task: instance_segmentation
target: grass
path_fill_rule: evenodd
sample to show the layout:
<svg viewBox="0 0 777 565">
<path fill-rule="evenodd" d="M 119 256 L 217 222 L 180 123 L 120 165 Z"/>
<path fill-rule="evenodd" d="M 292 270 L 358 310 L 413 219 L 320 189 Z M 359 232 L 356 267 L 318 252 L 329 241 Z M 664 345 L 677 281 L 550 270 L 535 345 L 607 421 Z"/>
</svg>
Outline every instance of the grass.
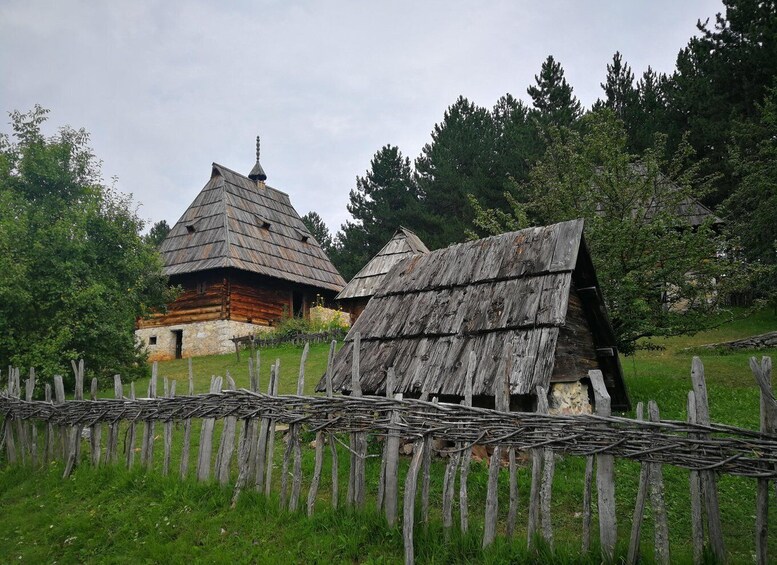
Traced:
<svg viewBox="0 0 777 565">
<path fill-rule="evenodd" d="M 157 438 L 155 473 L 117 467 L 92 469 L 83 464 L 69 480 L 61 480 L 61 463 L 33 473 L 22 467 L 0 469 L 0 497 L 4 527 L 0 529 L 0 562 L 117 563 L 277 563 L 281 562 L 384 563 L 401 562 L 403 553 L 400 527 L 390 529 L 374 508 L 379 458 L 367 460 L 368 504 L 363 512 L 329 508 L 329 460 L 325 459 L 322 488 L 313 518 L 279 510 L 276 496 L 267 499 L 245 490 L 235 510 L 230 508 L 231 488 L 161 476 L 161 437 Z M 474 464 L 469 480 L 471 529 L 466 536 L 453 531 L 447 541 L 439 516 L 444 460 L 433 461 L 431 519 L 427 528 L 416 522 L 416 559 L 425 563 L 597 563 L 596 553 L 580 555 L 580 539 L 584 460 L 565 456 L 557 461 L 553 498 L 554 552 L 543 546 L 532 552 L 526 550 L 526 507 L 531 473 L 524 464 L 519 474 L 519 531 L 513 543 L 501 537 L 486 551 L 480 549 L 487 473 L 485 463 Z M 665 419 L 684 419 L 686 396 L 690 386 L 690 364 L 693 353 L 700 354 L 705 364 L 713 420 L 751 428 L 758 427 L 758 392 L 746 362 L 753 352 L 728 353 L 687 348 L 772 330 L 777 326 L 777 316 L 768 311 L 746 319 L 732 322 L 704 334 L 656 341 L 664 349 L 644 351 L 622 361 L 632 401 L 656 399 Z M 753 561 L 755 480 L 722 476 L 719 485 L 725 543 L 732 563 Z M 691 561 L 688 482 L 687 470 L 665 467 L 664 474 L 673 563 Z M 617 508 L 621 557 L 625 555 L 640 465 L 619 459 L 616 464 Z M 240 388 L 248 385 L 246 355 L 239 364 L 233 355 L 198 358 L 193 361 L 196 392 L 207 391 L 211 375 L 231 374 Z M 281 359 L 281 393 L 295 392 L 301 348 L 284 347 L 262 351 L 261 378 L 265 389 L 271 361 Z M 325 368 L 328 344 L 312 345 L 306 368 L 305 393 L 311 393 Z M 178 380 L 178 393 L 186 391 L 187 361 L 160 363 L 159 375 Z M 647 563 L 652 559 L 652 528 L 649 515 L 643 528 L 642 549 Z M 500 477 L 500 523 L 506 520 L 507 476 Z M 344 497 L 347 474 L 347 451 L 340 449 L 340 493 Z M 304 477 L 312 475 L 312 450 L 305 449 L 303 465 Z M 282 442 L 276 441 L 274 484 L 277 488 Z M 770 555 L 777 555 L 777 536 L 770 534 Z M 408 460 L 402 457 L 399 480 L 403 482 Z M 195 430 L 191 455 L 194 459 L 199 433 Z M 148 381 L 136 382 L 138 393 L 144 393 Z M 769 513 L 773 531 L 777 524 L 777 511 Z M 176 445 L 180 446 L 181 428 L 175 427 Z M 370 453 L 379 453 L 380 445 L 373 440 Z M 179 454 L 174 452 L 173 463 L 176 470 Z M 774 356 L 777 350 L 757 353 Z"/>
</svg>

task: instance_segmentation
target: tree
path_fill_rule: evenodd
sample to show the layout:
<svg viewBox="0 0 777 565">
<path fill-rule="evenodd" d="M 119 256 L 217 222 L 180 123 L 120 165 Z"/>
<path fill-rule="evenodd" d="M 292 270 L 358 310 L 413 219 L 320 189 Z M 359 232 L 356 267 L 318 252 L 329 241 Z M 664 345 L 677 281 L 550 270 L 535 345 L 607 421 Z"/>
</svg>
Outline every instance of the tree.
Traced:
<svg viewBox="0 0 777 565">
<path fill-rule="evenodd" d="M 684 144 L 669 162 L 663 158 L 665 140 L 659 136 L 652 148 L 637 157 L 628 151 L 626 129 L 610 110 L 601 110 L 584 116 L 579 131 L 550 131 L 550 143 L 545 154 L 533 169 L 526 190 L 531 196 L 528 208 L 529 218 L 539 225 L 581 217 L 585 219 L 585 235 L 611 316 L 621 352 L 632 352 L 640 338 L 690 333 L 703 328 L 725 290 L 721 281 L 734 285 L 737 271 L 728 259 L 715 257 L 724 245 L 709 222 L 692 229 L 681 214 L 681 204 L 704 193 L 709 179 L 699 178 L 698 166 L 689 161 L 690 148 Z M 479 228 L 492 233 L 502 228 L 504 223 L 494 211 L 482 211 Z M 519 207 L 516 212 L 523 224 L 524 207 Z"/>
<path fill-rule="evenodd" d="M 64 127 L 53 137 L 45 138 L 40 130 L 48 112 L 37 105 L 30 113 L 11 112 L 12 135 L 0 134 L 0 265 L 0 359 L 19 367 L 36 367 L 44 378 L 49 379 L 56 373 L 69 377 L 70 360 L 83 358 L 90 373 L 104 381 L 117 372 L 130 378 L 146 371 L 142 353 L 136 347 L 134 336 L 135 319 L 153 308 L 161 308 L 170 298 L 159 255 L 140 235 L 143 224 L 136 214 L 129 198 L 102 184 L 98 163 L 88 146 L 88 133 Z"/>
<path fill-rule="evenodd" d="M 462 96 L 446 110 L 442 122 L 435 125 L 432 134 L 432 141 L 424 146 L 415 164 L 421 197 L 422 225 L 416 227 L 416 231 L 428 246 L 433 249 L 463 241 L 466 229 L 471 225 L 474 215 L 467 196 L 472 195 L 479 201 L 499 206 L 503 205 L 504 179 L 495 175 L 495 127 L 491 113 L 486 109 L 475 105 Z"/>
<path fill-rule="evenodd" d="M 144 238 L 146 242 L 157 248 L 158 248 L 167 236 L 171 229 L 166 220 L 160 220 L 154 224 Z"/>
<path fill-rule="evenodd" d="M 353 277 L 389 240 L 400 225 L 413 229 L 418 222 L 419 207 L 418 190 L 410 162 L 396 146 L 386 145 L 375 154 L 364 177 L 357 177 L 355 190 L 350 191 L 347 208 L 354 221 L 346 221 L 337 235 L 331 257 L 336 267 L 347 280 Z"/>
<path fill-rule="evenodd" d="M 582 116 L 582 105 L 573 93 L 573 88 L 567 83 L 562 66 L 550 55 L 542 64 L 540 74 L 535 76 L 536 85 L 527 87 L 527 92 L 533 100 L 534 114 L 543 126 L 550 125 L 564 127 L 569 127 Z"/>
<path fill-rule="evenodd" d="M 333 239 L 328 228 L 319 214 L 314 211 L 311 211 L 301 217 L 302 221 L 319 244 L 323 251 L 328 255 L 332 252 L 333 246 Z"/>
<path fill-rule="evenodd" d="M 628 124 L 637 102 L 637 92 L 634 86 L 634 75 L 629 65 L 623 61 L 621 52 L 615 52 L 612 63 L 607 65 L 607 74 L 605 82 L 600 84 L 605 93 L 605 100 L 601 101 L 601 105 L 612 110 L 619 119 Z"/>
</svg>

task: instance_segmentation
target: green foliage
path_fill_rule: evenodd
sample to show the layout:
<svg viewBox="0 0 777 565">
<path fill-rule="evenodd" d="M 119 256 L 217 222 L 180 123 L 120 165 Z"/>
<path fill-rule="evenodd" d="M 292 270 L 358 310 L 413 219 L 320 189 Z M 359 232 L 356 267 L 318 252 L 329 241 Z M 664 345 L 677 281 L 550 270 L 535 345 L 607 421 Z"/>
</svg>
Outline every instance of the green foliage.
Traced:
<svg viewBox="0 0 777 565">
<path fill-rule="evenodd" d="M 553 56 L 549 55 L 542 65 L 540 74 L 535 76 L 536 85 L 529 86 L 526 91 L 532 99 L 536 117 L 543 127 L 551 126 L 568 127 L 574 124 L 582 115 L 582 105 L 573 93 L 573 89 L 565 79 L 564 71 L 560 63 L 556 61 Z"/>
<path fill-rule="evenodd" d="M 30 113 L 11 113 L 12 134 L 0 136 L 0 311 L 0 359 L 20 367 L 36 367 L 46 380 L 58 373 L 70 378 L 69 363 L 71 359 L 84 358 L 91 375 L 105 380 L 118 371 L 128 377 L 143 373 L 142 356 L 134 345 L 134 321 L 153 307 L 162 307 L 169 297 L 158 254 L 140 235 L 143 224 L 134 211 L 130 198 L 101 183 L 99 165 L 87 144 L 88 133 L 64 127 L 53 137 L 45 139 L 40 129 L 48 112 L 37 106 Z"/>
<path fill-rule="evenodd" d="M 411 229 L 419 223 L 418 216 L 419 197 L 417 184 L 408 158 L 403 156 L 398 147 L 386 145 L 375 154 L 364 177 L 357 177 L 355 190 L 350 191 L 347 208 L 354 220 L 346 222 L 336 236 L 335 247 L 331 256 L 335 265 L 346 280 L 352 278 L 390 239 L 398 227 L 403 226 Z"/>
<path fill-rule="evenodd" d="M 302 221 L 319 244 L 322 249 L 327 255 L 331 254 L 333 247 L 333 239 L 328 228 L 319 214 L 314 211 L 311 211 L 301 217 Z"/>
<path fill-rule="evenodd" d="M 144 238 L 146 242 L 159 249 L 159 247 L 167 236 L 171 229 L 166 220 L 161 220 L 154 224 Z"/>
</svg>

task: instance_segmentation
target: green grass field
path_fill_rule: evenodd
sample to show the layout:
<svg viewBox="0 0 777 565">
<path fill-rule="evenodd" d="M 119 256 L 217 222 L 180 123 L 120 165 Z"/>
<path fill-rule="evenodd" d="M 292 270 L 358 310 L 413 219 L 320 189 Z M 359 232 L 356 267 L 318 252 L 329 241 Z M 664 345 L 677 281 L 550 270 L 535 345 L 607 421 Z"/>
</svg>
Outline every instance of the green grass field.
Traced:
<svg viewBox="0 0 777 565">
<path fill-rule="evenodd" d="M 161 476 L 161 428 L 158 424 L 154 473 L 120 467 L 92 469 L 83 464 L 68 480 L 61 479 L 61 463 L 33 472 L 26 468 L 5 468 L 0 471 L 0 503 L 3 514 L 0 542 L 0 563 L 302 563 L 399 563 L 403 555 L 401 528 L 389 529 L 374 507 L 379 458 L 368 459 L 368 502 L 366 511 L 330 510 L 329 459 L 325 463 L 321 490 L 314 517 L 279 510 L 276 496 L 268 499 L 246 490 L 235 509 L 230 508 L 231 487 Z M 771 312 L 762 312 L 747 319 L 735 321 L 700 335 L 656 341 L 664 349 L 643 351 L 622 360 L 632 402 L 656 399 L 664 419 L 684 419 L 692 355 L 700 354 L 705 364 L 713 420 L 755 429 L 759 423 L 758 392 L 747 362 L 753 352 L 727 353 L 693 349 L 702 344 L 736 338 L 776 329 L 777 317 Z M 557 461 L 552 509 L 556 551 L 544 547 L 532 553 L 526 550 L 526 508 L 531 474 L 524 464 L 519 474 L 519 530 L 512 543 L 501 536 L 486 552 L 480 549 L 487 469 L 483 463 L 475 464 L 469 478 L 471 531 L 463 536 L 454 531 L 447 541 L 439 520 L 443 459 L 433 462 L 431 518 L 427 528 L 416 521 L 416 559 L 425 563 L 599 563 L 596 554 L 580 555 L 580 540 L 584 460 L 565 456 Z M 719 483 L 725 542 L 732 562 L 753 562 L 755 481 L 723 476 Z M 687 470 L 664 468 L 673 563 L 691 561 Z M 625 554 L 640 466 L 630 461 L 617 461 L 616 474 L 620 556 Z M 234 354 L 193 359 L 196 392 L 207 391 L 211 376 L 230 373 L 240 388 L 248 385 L 246 354 L 238 365 Z M 289 347 L 261 351 L 261 388 L 266 389 L 270 363 L 278 358 L 281 364 L 281 393 L 295 392 L 301 348 Z M 305 393 L 311 393 L 325 368 L 328 344 L 312 346 L 306 367 Z M 159 375 L 178 380 L 178 393 L 186 392 L 187 361 L 160 363 Z M 646 562 L 652 559 L 652 528 L 649 514 L 643 527 L 642 546 Z M 770 555 L 777 556 L 777 512 L 772 501 Z M 341 449 L 340 493 L 344 497 L 347 474 L 347 451 Z M 500 498 L 503 525 L 507 496 L 506 473 L 501 473 Z M 283 443 L 276 441 L 274 485 L 277 489 Z M 304 450 L 304 477 L 312 475 L 312 449 Z M 145 394 L 147 381 L 136 382 L 138 394 Z M 198 433 L 193 433 L 192 458 L 196 457 Z M 399 471 L 402 482 L 408 461 L 404 457 Z M 379 454 L 380 445 L 373 441 L 370 453 Z M 777 349 L 755 353 L 774 357 Z M 181 428 L 176 426 L 176 444 L 180 444 Z M 180 454 L 172 454 L 176 472 Z"/>
</svg>

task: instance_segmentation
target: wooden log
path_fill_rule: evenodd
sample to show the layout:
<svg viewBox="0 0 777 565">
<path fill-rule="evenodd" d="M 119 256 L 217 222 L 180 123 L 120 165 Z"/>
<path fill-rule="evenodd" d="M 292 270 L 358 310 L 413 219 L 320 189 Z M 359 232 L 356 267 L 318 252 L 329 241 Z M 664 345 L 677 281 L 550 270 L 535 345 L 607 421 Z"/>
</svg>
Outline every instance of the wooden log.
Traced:
<svg viewBox="0 0 777 565">
<path fill-rule="evenodd" d="M 169 473 L 171 461 L 173 434 L 173 420 L 169 420 L 164 423 L 164 445 L 163 468 L 163 475 L 167 476 Z M 165 396 L 171 399 L 175 397 L 176 389 L 176 381 L 169 382 L 166 376 L 165 378 Z"/>
<path fill-rule="evenodd" d="M 237 501 L 242 490 L 246 485 L 249 476 L 253 476 L 255 472 L 255 465 L 256 445 L 254 438 L 257 431 L 257 420 L 254 418 L 245 418 L 242 423 L 238 445 L 238 475 L 233 492 L 231 504 L 233 509 L 236 505 Z M 259 354 L 257 351 L 257 363 L 255 368 L 253 361 L 253 354 L 248 360 L 249 382 L 249 389 L 253 392 L 258 392 L 259 381 L 258 376 Z"/>
<path fill-rule="evenodd" d="M 771 358 L 763 356 L 760 364 L 755 357 L 750 357 L 750 366 L 760 390 L 760 431 L 765 434 L 774 434 L 777 427 L 777 407 L 772 389 L 771 375 L 772 369 Z M 769 479 L 758 479 L 757 484 L 756 507 L 756 561 L 759 565 L 768 563 L 768 501 Z"/>
<path fill-rule="evenodd" d="M 267 447 L 270 419 L 264 416 L 260 420 L 257 442 L 257 449 L 255 487 L 258 492 L 264 492 L 264 480 L 266 468 Z M 270 365 L 270 372 L 268 384 L 267 394 L 272 396 L 275 377 L 275 365 Z"/>
<path fill-rule="evenodd" d="M 230 476 L 230 469 L 232 456 L 234 452 L 237 420 L 234 416 L 228 416 L 224 419 L 224 423 L 214 471 L 216 480 L 223 485 L 228 483 Z M 227 390 L 235 390 L 236 386 L 228 371 L 226 372 Z"/>
<path fill-rule="evenodd" d="M 134 420 L 131 420 L 128 426 L 126 444 L 126 459 L 127 469 L 132 469 L 134 462 L 135 449 L 136 429 L 136 425 Z M 134 382 L 130 382 L 130 400 L 135 400 L 136 396 Z"/>
<path fill-rule="evenodd" d="M 63 478 L 68 478 L 77 464 L 80 458 L 81 430 L 81 426 L 71 426 L 67 461 L 65 467 Z M 77 365 L 75 361 L 71 361 L 75 376 L 75 400 L 79 401 L 83 399 L 84 362 L 81 359 Z"/>
<path fill-rule="evenodd" d="M 273 466 L 274 452 L 275 432 L 276 424 L 274 420 L 270 419 L 269 421 L 267 437 L 267 452 L 266 459 L 265 482 L 264 486 L 265 490 L 265 496 L 269 496 L 271 492 L 271 483 Z M 275 370 L 272 374 L 272 390 L 271 395 L 277 395 L 280 376 L 280 360 L 277 358 L 274 366 Z"/>
<path fill-rule="evenodd" d="M 351 436 L 351 469 L 348 496 L 348 502 L 359 509 L 363 509 L 365 502 L 366 480 L 365 476 L 366 464 L 367 444 L 365 432 L 353 432 Z M 356 397 L 361 397 L 362 393 L 360 381 L 360 335 L 357 331 L 354 336 L 353 347 L 352 376 L 351 383 L 351 396 Z"/>
<path fill-rule="evenodd" d="M 724 563 L 726 560 L 719 506 L 716 475 L 714 470 L 701 471 L 701 479 L 703 496 L 707 519 L 707 529 L 709 536 L 709 540 L 713 555 L 719 563 Z M 704 375 L 704 367 L 699 357 L 694 357 L 692 363 L 692 370 L 691 375 L 696 404 L 696 414 L 699 425 L 710 425 L 707 390 Z M 708 437 L 710 434 L 702 434 L 702 437 Z"/>
<path fill-rule="evenodd" d="M 301 424 L 295 423 L 290 426 L 290 442 L 292 442 L 293 468 L 293 474 L 290 499 L 289 502 L 289 510 L 293 512 L 297 510 L 301 488 L 302 480 L 302 457 L 300 440 Z M 308 355 L 309 349 L 309 345 L 307 342 L 304 347 L 300 362 L 297 386 L 297 396 L 304 396 L 305 365 Z"/>
<path fill-rule="evenodd" d="M 541 514 L 541 492 L 542 470 L 543 453 L 541 449 L 531 449 L 530 452 L 532 464 L 532 470 L 528 508 L 527 541 L 528 547 L 532 548 L 540 526 Z"/>
<path fill-rule="evenodd" d="M 549 448 L 543 449 L 543 467 L 542 482 L 540 488 L 540 511 L 542 531 L 543 538 L 549 546 L 553 546 L 553 535 L 551 517 L 551 509 L 552 487 L 555 465 L 553 451 Z M 548 414 L 549 410 L 547 395 L 548 393 L 546 388 L 537 386 L 538 408 L 537 412 L 540 414 Z"/>
<path fill-rule="evenodd" d="M 508 538 L 514 538 L 517 519 L 518 505 L 518 480 L 517 469 L 516 452 L 515 448 L 511 447 L 508 450 L 509 486 L 509 502 L 507 523 L 506 530 L 506 534 Z"/>
<path fill-rule="evenodd" d="M 432 445 L 432 437 L 430 433 L 425 433 L 423 437 L 424 445 L 424 454 L 422 462 L 421 477 L 421 511 L 424 527 L 428 526 L 429 516 L 429 505 L 430 487 L 431 467 Z M 428 392 L 423 392 L 421 398 L 423 400 L 428 398 Z M 438 403 L 438 398 L 434 397 L 431 403 Z"/>
<path fill-rule="evenodd" d="M 460 484 L 459 498 L 460 514 L 460 527 L 462 532 L 466 533 L 468 529 L 468 475 L 471 461 L 472 449 L 470 447 L 463 451 L 461 459 L 459 484 Z M 472 407 L 473 386 L 473 382 L 477 361 L 474 351 L 469 352 L 467 370 L 465 376 L 463 406 Z"/>
<path fill-rule="evenodd" d="M 15 425 L 16 431 L 19 455 L 22 465 L 26 465 L 30 451 L 29 432 L 28 425 L 20 419 L 16 419 L 11 422 Z M 20 372 L 19 368 L 14 368 L 12 372 L 14 381 L 13 389 L 15 398 L 22 398 L 22 393 L 20 385 Z"/>
<path fill-rule="evenodd" d="M 703 560 L 704 536 L 704 530 L 702 508 L 701 477 L 699 471 L 691 470 L 689 474 L 690 488 L 691 521 L 692 531 L 693 557 L 694 564 L 699 565 Z M 689 424 L 697 424 L 695 392 L 689 390 L 687 405 L 687 415 Z"/>
<path fill-rule="evenodd" d="M 617 535 L 617 528 L 615 502 L 614 459 L 612 455 L 604 454 L 597 454 L 596 459 L 596 477 L 598 504 L 600 539 L 600 544 L 603 558 L 607 561 L 613 561 Z M 601 371 L 593 370 L 588 373 L 593 389 L 595 400 L 595 410 L 597 415 L 607 417 L 611 416 L 611 408 L 610 397 L 605 385 Z"/>
<path fill-rule="evenodd" d="M 4 425 L 5 430 L 4 435 L 4 440 L 6 448 L 6 452 L 8 463 L 12 465 L 16 464 L 18 460 L 13 428 L 14 428 L 14 421 L 8 416 L 6 415 Z M 7 387 L 7 393 L 11 398 L 15 397 L 13 370 L 9 365 L 8 374 L 9 383 Z M 64 391 L 62 395 L 64 402 Z M 61 376 L 59 378 L 61 384 Z"/>
<path fill-rule="evenodd" d="M 334 434 L 328 433 L 328 441 L 330 448 L 332 462 L 331 466 L 332 480 L 332 506 L 335 510 L 338 505 L 339 485 L 338 462 L 338 455 L 336 441 Z M 336 346 L 336 340 L 331 340 L 326 375 L 326 394 L 328 398 L 333 398 L 333 385 L 332 381 L 333 375 L 333 365 Z"/>
<path fill-rule="evenodd" d="M 118 447 L 119 425 L 118 421 L 109 423 L 106 444 L 106 452 L 105 459 L 107 464 L 114 464 L 117 462 L 118 454 Z M 113 378 L 114 382 L 114 396 L 116 400 L 121 400 L 123 397 L 123 389 L 120 375 L 116 374 Z"/>
<path fill-rule="evenodd" d="M 423 439 L 418 439 L 414 442 L 412 459 L 406 476 L 404 493 L 403 524 L 403 538 L 405 558 L 405 564 L 409 565 L 414 563 L 414 547 L 413 535 L 415 512 L 415 504 L 418 474 L 424 451 L 424 443 Z"/>
<path fill-rule="evenodd" d="M 188 474 L 191 439 L 191 419 L 186 419 L 183 424 L 183 440 L 180 467 L 180 477 L 185 479 Z M 194 396 L 194 391 L 193 378 L 192 359 L 188 358 L 188 396 Z"/>
<path fill-rule="evenodd" d="M 640 475 L 632 523 L 629 548 L 627 558 L 627 564 L 631 565 L 636 564 L 639 556 L 639 548 L 641 528 L 644 514 L 645 503 L 648 491 L 650 466 L 648 462 L 642 462 L 640 469 Z M 636 418 L 639 422 L 644 420 L 644 406 L 642 402 L 638 402 L 636 409 Z"/>
<path fill-rule="evenodd" d="M 662 468 L 660 463 L 650 463 L 650 496 L 654 522 L 654 529 L 655 549 L 654 560 L 661 565 L 670 563 L 668 527 L 664 496 L 664 488 Z M 660 422 L 659 410 L 656 402 L 651 400 L 648 405 L 648 410 L 651 422 Z"/>
<path fill-rule="evenodd" d="M 38 464 L 37 428 L 37 427 L 34 421 L 31 420 L 28 424 L 27 431 L 28 435 L 31 465 L 35 468 Z M 29 376 L 25 383 L 25 399 L 28 403 L 32 401 L 36 382 L 35 372 L 34 368 L 30 368 Z"/>
<path fill-rule="evenodd" d="M 65 402 L 65 398 L 63 378 L 61 375 L 54 375 L 54 391 L 55 397 L 54 404 L 61 404 Z M 64 463 L 67 459 L 67 452 L 69 445 L 68 446 L 66 427 L 64 426 L 57 426 L 59 439 L 58 442 L 60 449 L 60 453 Z"/>
<path fill-rule="evenodd" d="M 584 483 L 582 522 L 582 550 L 585 555 L 590 551 L 592 504 L 592 488 L 594 464 L 594 457 L 589 455 L 586 459 L 586 465 Z"/>
<path fill-rule="evenodd" d="M 385 498 L 385 515 L 389 527 L 394 527 L 397 518 L 398 506 L 398 471 L 400 440 L 399 432 L 392 429 L 386 439 L 385 452 L 385 488 L 384 492 Z M 403 397 L 401 393 L 394 395 L 396 383 L 394 368 L 390 367 L 387 374 L 386 395 L 390 398 L 393 394 L 395 399 L 399 400 Z M 390 422 L 392 426 L 399 426 L 399 414 L 393 410 Z"/>
<path fill-rule="evenodd" d="M 487 547 L 493 543 L 496 533 L 496 527 L 498 516 L 498 477 L 501 464 L 501 449 L 499 445 L 495 443 L 489 463 L 489 467 L 485 511 L 483 540 L 482 544 L 483 548 Z M 505 412 L 509 406 L 509 381 L 506 387 L 504 382 L 496 382 L 494 386 L 495 404 L 495 409 L 500 411 Z M 509 377 L 509 371 L 504 376 L 505 382 Z"/>
<path fill-rule="evenodd" d="M 210 478 L 210 472 L 212 452 L 212 444 L 215 421 L 213 418 L 205 418 L 202 423 L 198 455 L 197 472 L 197 479 L 204 482 Z M 211 381 L 210 392 L 212 393 L 220 392 L 222 385 L 222 377 L 217 377 Z"/>
<path fill-rule="evenodd" d="M 153 468 L 153 454 L 154 440 L 155 420 L 146 420 L 144 423 L 144 428 L 141 446 L 141 463 L 145 468 L 149 470 Z M 156 398 L 157 392 L 158 364 L 153 361 L 151 378 L 149 382 L 147 394 L 147 398 Z"/>
<path fill-rule="evenodd" d="M 42 457 L 44 465 L 48 465 L 52 458 L 55 440 L 54 426 L 51 423 L 47 422 L 45 427 L 43 456 Z M 48 403 L 52 403 L 52 389 L 50 384 L 46 383 L 44 386 L 44 400 Z"/>
<path fill-rule="evenodd" d="M 90 442 L 91 462 L 93 467 L 99 466 L 101 457 L 101 427 L 100 423 L 94 423 L 90 428 Z M 91 384 L 90 394 L 92 402 L 97 399 L 98 385 L 98 381 L 96 377 L 91 380 Z"/>
<path fill-rule="evenodd" d="M 257 437 L 259 425 L 259 419 L 253 417 L 250 421 L 247 431 L 248 436 L 246 439 L 249 445 L 249 454 L 246 484 L 249 477 L 254 477 L 256 472 L 257 448 Z M 260 388 L 260 351 L 255 351 L 255 361 L 250 372 L 249 389 L 253 392 L 259 392 Z"/>
</svg>

